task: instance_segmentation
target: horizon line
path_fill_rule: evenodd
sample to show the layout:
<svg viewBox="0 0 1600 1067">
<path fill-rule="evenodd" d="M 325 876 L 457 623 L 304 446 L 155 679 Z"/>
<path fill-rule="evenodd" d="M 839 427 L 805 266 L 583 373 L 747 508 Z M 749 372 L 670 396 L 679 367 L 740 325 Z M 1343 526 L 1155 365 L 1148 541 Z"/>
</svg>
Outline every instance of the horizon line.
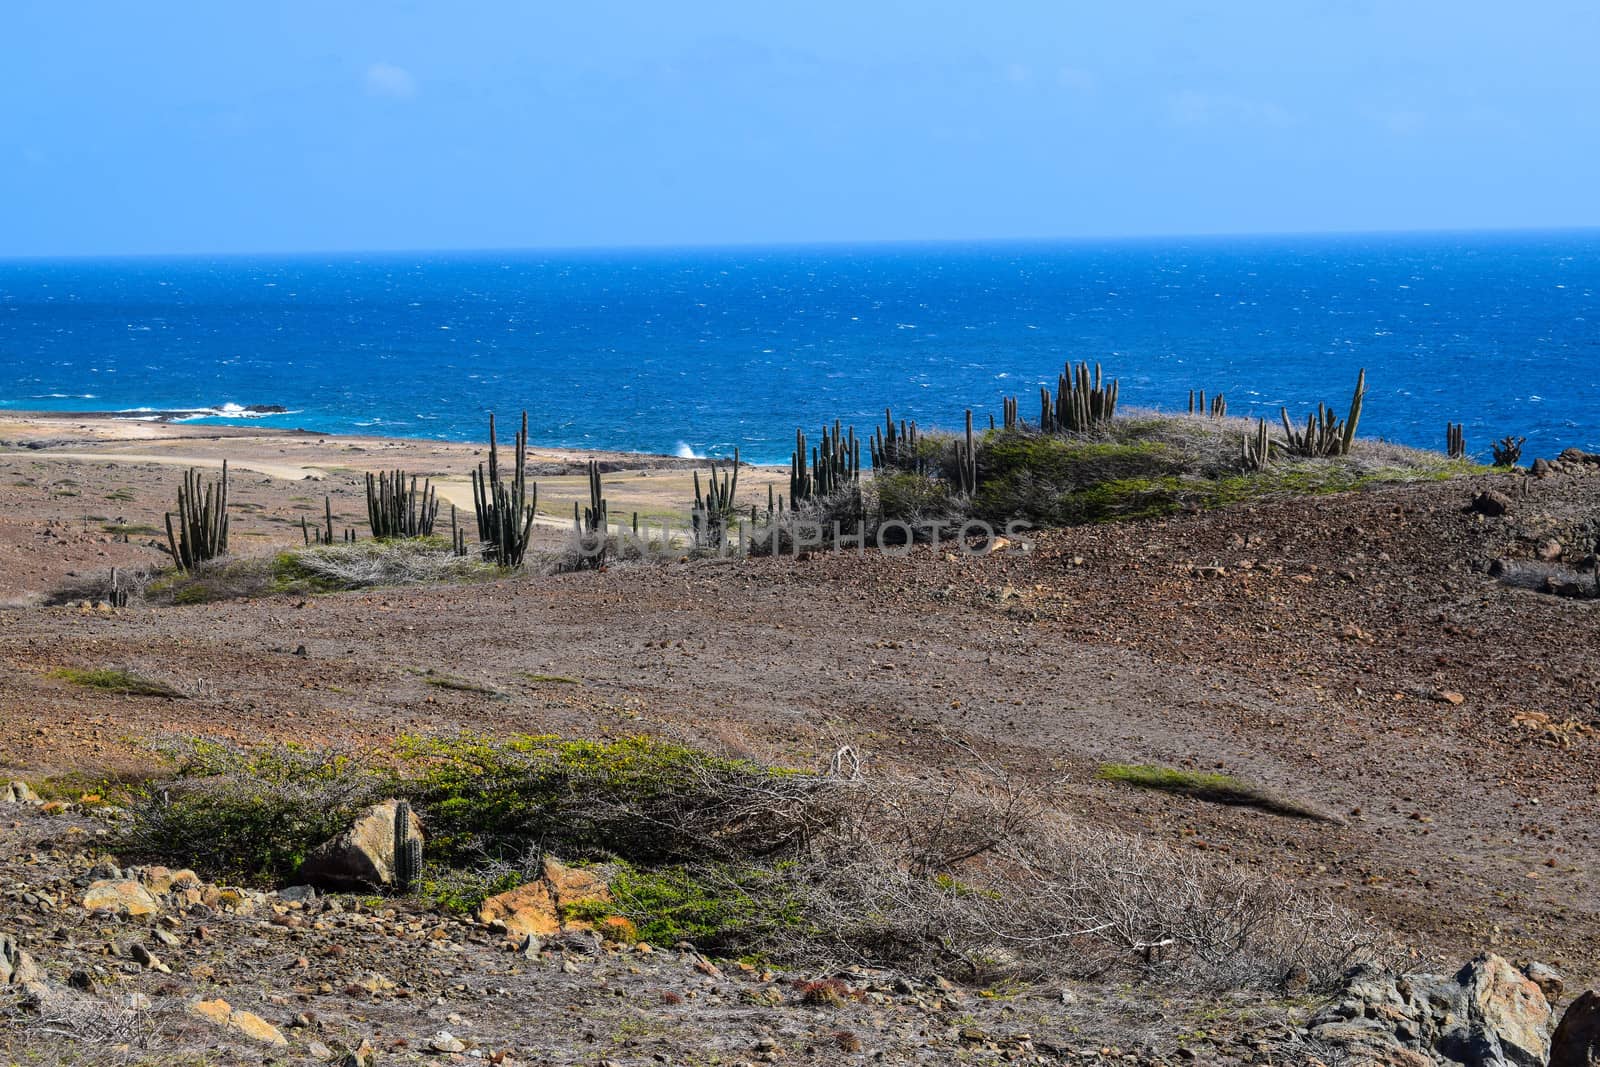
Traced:
<svg viewBox="0 0 1600 1067">
<path fill-rule="evenodd" d="M 1600 224 L 1576 224 L 1560 226 L 1448 227 L 1429 228 L 1256 231 L 1197 231 L 1188 233 L 1103 235 L 953 238 L 902 238 L 747 241 L 686 244 L 671 242 L 632 244 L 560 244 L 556 245 L 362 248 L 336 248 L 264 251 L 87 252 L 0 254 L 0 263 L 182 259 L 243 259 L 435 255 L 490 256 L 494 255 L 718 252 L 935 247 L 1137 244 L 1168 242 L 1270 240 L 1321 238 L 1395 238 L 1441 236 L 1501 236 L 1600 232 Z"/>
</svg>

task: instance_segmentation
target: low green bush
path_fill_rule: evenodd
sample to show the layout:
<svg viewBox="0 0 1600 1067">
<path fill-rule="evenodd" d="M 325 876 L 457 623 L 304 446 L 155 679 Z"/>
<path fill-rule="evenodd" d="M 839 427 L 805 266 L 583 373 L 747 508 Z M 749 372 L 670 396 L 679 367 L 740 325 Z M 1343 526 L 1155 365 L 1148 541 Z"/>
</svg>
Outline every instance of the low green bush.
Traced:
<svg viewBox="0 0 1600 1067">
<path fill-rule="evenodd" d="M 266 884 L 291 878 L 310 850 L 348 827 L 359 811 L 389 794 L 393 778 L 345 754 L 290 745 L 243 749 L 213 741 L 191 741 L 166 751 L 177 765 L 172 779 L 145 787 L 132 804 L 132 818 L 116 843 L 118 853 L 128 859 L 180 863 L 211 877 Z"/>
<path fill-rule="evenodd" d="M 51 671 L 50 676 L 78 686 L 125 695 L 158 697 L 168 699 L 185 699 L 185 694 L 168 684 L 140 676 L 125 670 L 112 668 L 84 669 L 63 667 Z"/>
<path fill-rule="evenodd" d="M 643 737 L 606 741 L 578 741 L 547 737 L 496 739 L 464 734 L 453 738 L 403 738 L 398 750 L 406 777 L 400 786 L 429 822 L 432 853 L 444 862 L 473 863 L 486 856 L 515 859 L 541 847 L 569 857 L 619 858 L 648 863 L 738 855 L 767 855 L 801 843 L 827 817 L 824 780 Z"/>
</svg>

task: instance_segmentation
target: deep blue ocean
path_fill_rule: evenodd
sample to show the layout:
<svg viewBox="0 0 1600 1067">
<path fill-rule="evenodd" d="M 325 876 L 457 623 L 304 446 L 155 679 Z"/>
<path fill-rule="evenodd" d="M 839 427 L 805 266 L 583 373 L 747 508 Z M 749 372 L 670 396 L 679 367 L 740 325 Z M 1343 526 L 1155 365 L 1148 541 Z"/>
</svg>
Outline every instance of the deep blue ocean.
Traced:
<svg viewBox="0 0 1600 1067">
<path fill-rule="evenodd" d="M 1072 358 L 1099 361 L 1122 380 L 1122 404 L 1184 410 L 1189 388 L 1226 391 L 1230 414 L 1298 413 L 1324 399 L 1344 408 L 1360 366 L 1369 370 L 1362 434 L 1442 449 L 1447 420 L 1463 421 L 1472 452 L 1509 433 L 1529 436 L 1531 456 L 1573 445 L 1600 450 L 1600 231 L 1533 233 L 648 251 L 0 261 L 0 409 L 232 411 L 226 405 L 283 405 L 259 424 L 380 435 L 483 439 L 487 413 L 528 411 L 536 444 L 723 455 L 739 444 L 747 460 L 786 462 L 794 429 L 842 418 L 865 433 L 887 407 L 926 426 L 959 426 L 964 408 L 997 415 L 1003 395 L 1020 395 L 1024 416 L 1037 411 L 1037 388 Z"/>
</svg>

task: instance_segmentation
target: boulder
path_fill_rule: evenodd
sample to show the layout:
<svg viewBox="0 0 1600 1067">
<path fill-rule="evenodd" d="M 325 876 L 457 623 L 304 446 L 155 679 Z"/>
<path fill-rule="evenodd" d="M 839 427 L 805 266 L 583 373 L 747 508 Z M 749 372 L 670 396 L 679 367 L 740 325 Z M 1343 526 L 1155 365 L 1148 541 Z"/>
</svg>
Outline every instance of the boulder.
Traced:
<svg viewBox="0 0 1600 1067">
<path fill-rule="evenodd" d="M 484 900 L 477 913 L 480 921 L 486 924 L 500 923 L 508 934 L 520 939 L 529 937 L 542 938 L 559 932 L 561 928 L 554 900 L 548 886 L 541 880 L 536 880 Z"/>
<path fill-rule="evenodd" d="M 1551 1009 L 1540 987 L 1503 958 L 1488 952 L 1471 961 L 1457 976 L 1457 982 L 1467 990 L 1469 1013 L 1482 1021 L 1484 1029 L 1498 1041 L 1505 1060 L 1520 1067 L 1545 1067 L 1549 1051 Z"/>
<path fill-rule="evenodd" d="M 1600 1067 L 1600 993 L 1590 990 L 1577 997 L 1567 1008 L 1551 1039 L 1548 1067 Z"/>
<path fill-rule="evenodd" d="M 1334 1048 L 1354 1062 L 1388 1064 L 1443 1063 L 1490 1067 L 1544 1067 L 1549 1052 L 1551 1012 L 1541 985 L 1495 954 L 1483 954 L 1450 977 L 1421 974 L 1398 975 L 1367 964 L 1351 970 L 1338 997 L 1313 1017 L 1305 1034 L 1315 1045 Z"/>
<path fill-rule="evenodd" d="M 1511 510 L 1512 502 L 1506 495 L 1495 490 L 1485 490 L 1475 495 L 1468 510 L 1488 516 L 1495 517 L 1506 515 Z"/>
<path fill-rule="evenodd" d="M 357 891 L 384 888 L 395 883 L 395 826 L 398 800 L 388 800 L 368 807 L 348 829 L 316 848 L 304 861 L 299 871 L 299 879 L 317 888 L 338 891 Z M 421 843 L 423 837 L 421 825 L 414 812 L 410 816 L 407 829 L 408 835 Z"/>
<path fill-rule="evenodd" d="M 43 802 L 24 781 L 12 781 L 0 788 L 0 803 L 15 803 L 38 804 Z"/>
<path fill-rule="evenodd" d="M 17 941 L 10 934 L 0 934 L 0 988 L 24 986 L 43 981 L 44 976 L 29 954 L 22 949 Z"/>
<path fill-rule="evenodd" d="M 544 857 L 540 877 L 514 889 L 485 900 L 479 909 L 478 918 L 485 923 L 499 923 L 507 933 L 520 941 L 528 937 L 545 938 L 567 931 L 588 931 L 593 927 L 587 922 L 573 917 L 573 911 L 585 905 L 610 903 L 611 897 L 604 879 L 595 869 L 568 867 L 552 857 Z"/>
<path fill-rule="evenodd" d="M 88 911 L 105 911 L 136 917 L 159 914 L 161 910 L 160 904 L 141 882 L 133 878 L 99 879 L 88 886 L 81 904 Z"/>
</svg>

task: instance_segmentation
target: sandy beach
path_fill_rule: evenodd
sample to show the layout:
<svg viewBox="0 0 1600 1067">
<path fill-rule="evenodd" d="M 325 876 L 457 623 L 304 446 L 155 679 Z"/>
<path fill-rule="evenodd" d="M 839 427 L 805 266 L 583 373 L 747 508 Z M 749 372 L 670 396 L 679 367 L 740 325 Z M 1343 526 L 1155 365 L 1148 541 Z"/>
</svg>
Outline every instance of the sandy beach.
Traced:
<svg viewBox="0 0 1600 1067">
<path fill-rule="evenodd" d="M 159 566 L 167 561 L 161 529 L 183 469 L 216 471 L 227 461 L 236 513 L 232 531 L 240 550 L 302 543 L 301 519 L 320 525 L 327 495 L 339 530 L 351 525 L 366 534 L 365 475 L 398 469 L 432 480 L 441 501 L 441 523 L 453 504 L 463 525 L 474 521 L 470 472 L 487 458 L 487 444 L 333 435 L 271 427 L 202 425 L 131 420 L 99 414 L 5 412 L 0 418 L 0 474 L 9 504 L 0 521 L 0 598 L 27 597 L 66 571 L 82 566 Z M 683 530 L 694 503 L 693 472 L 709 473 L 711 461 L 620 452 L 548 449 L 529 444 L 529 471 L 539 490 L 539 522 L 547 541 L 570 530 L 573 503 L 588 500 L 587 462 L 598 461 L 613 523 L 665 523 Z M 779 495 L 788 491 L 788 468 L 741 465 L 738 489 L 741 502 L 765 507 L 769 483 Z M 501 423 L 498 434 L 503 464 L 510 462 L 512 433 Z M 41 541 L 31 528 L 42 519 L 57 533 Z M 133 530 L 127 544 L 119 536 Z"/>
</svg>

